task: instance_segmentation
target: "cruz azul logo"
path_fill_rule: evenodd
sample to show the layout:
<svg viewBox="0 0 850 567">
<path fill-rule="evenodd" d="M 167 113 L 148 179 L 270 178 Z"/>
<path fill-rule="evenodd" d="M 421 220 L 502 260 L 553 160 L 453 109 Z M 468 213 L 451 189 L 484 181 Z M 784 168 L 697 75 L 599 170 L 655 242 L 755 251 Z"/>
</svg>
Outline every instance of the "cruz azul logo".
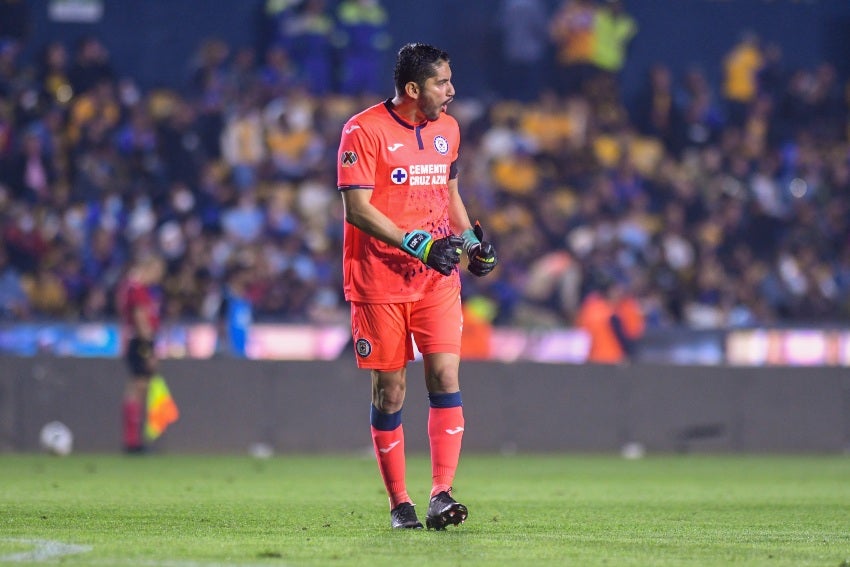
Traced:
<svg viewBox="0 0 850 567">
<path fill-rule="evenodd" d="M 403 168 L 397 166 L 392 172 L 390 176 L 393 184 L 399 185 L 403 184 L 407 181 L 408 177 L 407 171 Z"/>
<path fill-rule="evenodd" d="M 407 183 L 411 186 L 440 185 L 446 185 L 448 178 L 448 164 L 414 164 L 406 168 L 398 167 L 393 170 L 390 176 L 393 184 L 400 185 Z"/>
<path fill-rule="evenodd" d="M 372 345 L 366 338 L 361 338 L 356 341 L 355 345 L 356 351 L 359 356 L 364 358 L 369 356 L 372 351 Z"/>
</svg>

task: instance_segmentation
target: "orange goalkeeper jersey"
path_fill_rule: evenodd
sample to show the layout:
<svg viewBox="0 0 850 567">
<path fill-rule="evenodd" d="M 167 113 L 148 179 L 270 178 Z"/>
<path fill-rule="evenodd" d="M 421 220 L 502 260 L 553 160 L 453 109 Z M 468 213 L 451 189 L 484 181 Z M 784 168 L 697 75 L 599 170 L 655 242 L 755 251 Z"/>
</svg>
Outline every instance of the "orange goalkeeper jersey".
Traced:
<svg viewBox="0 0 850 567">
<path fill-rule="evenodd" d="M 338 186 L 339 191 L 372 189 L 371 203 L 405 231 L 420 229 L 428 231 L 436 239 L 451 234 L 448 210 L 448 180 L 455 177 L 460 137 L 458 125 L 453 117 L 444 113 L 436 120 L 410 124 L 392 111 L 392 103 L 388 100 L 369 108 L 352 117 L 343 127 L 337 162 Z M 388 245 L 345 222 L 343 253 L 344 291 L 347 300 L 370 303 L 392 303 L 416 301 L 432 290 L 447 286 L 460 287 L 458 271 L 447 277 L 427 267 L 421 261 L 398 248 Z"/>
</svg>

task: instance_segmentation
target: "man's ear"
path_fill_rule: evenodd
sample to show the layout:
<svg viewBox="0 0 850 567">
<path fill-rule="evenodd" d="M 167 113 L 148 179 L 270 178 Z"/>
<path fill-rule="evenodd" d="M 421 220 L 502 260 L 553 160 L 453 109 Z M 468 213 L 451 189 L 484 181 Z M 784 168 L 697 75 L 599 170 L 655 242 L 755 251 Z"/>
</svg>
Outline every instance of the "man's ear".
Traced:
<svg viewBox="0 0 850 567">
<path fill-rule="evenodd" d="M 410 80 L 405 86 L 405 92 L 409 97 L 414 99 L 418 98 L 419 93 L 420 91 L 419 87 L 416 82 Z"/>
</svg>

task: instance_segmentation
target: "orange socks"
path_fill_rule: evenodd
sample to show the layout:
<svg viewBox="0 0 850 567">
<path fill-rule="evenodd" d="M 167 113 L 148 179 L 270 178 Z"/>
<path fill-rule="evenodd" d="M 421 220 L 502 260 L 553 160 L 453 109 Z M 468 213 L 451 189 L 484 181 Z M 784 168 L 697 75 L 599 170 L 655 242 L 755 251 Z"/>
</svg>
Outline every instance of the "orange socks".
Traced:
<svg viewBox="0 0 850 567">
<path fill-rule="evenodd" d="M 403 427 L 401 423 L 401 410 L 393 414 L 383 414 L 372 405 L 371 412 L 371 433 L 379 470 L 389 497 L 391 510 L 401 503 L 411 501 L 406 489 L 405 477 L 406 469 Z"/>
<path fill-rule="evenodd" d="M 430 442 L 432 473 L 432 485 L 431 496 L 443 491 L 450 490 L 458 465 L 464 428 L 464 420 L 460 392 L 446 394 L 429 394 L 429 404 L 428 433 Z M 372 405 L 370 417 L 372 439 L 379 470 L 389 497 L 391 509 L 405 502 L 412 502 L 407 491 L 405 478 L 406 470 L 404 434 L 401 418 L 401 410 L 393 414 L 384 414 Z"/>
<path fill-rule="evenodd" d="M 448 394 L 429 394 L 430 404 L 428 426 L 428 433 L 430 441 L 432 472 L 432 484 L 431 497 L 442 491 L 447 491 L 451 488 L 458 464 L 461 449 L 464 425 L 461 396 L 460 392 Z"/>
</svg>

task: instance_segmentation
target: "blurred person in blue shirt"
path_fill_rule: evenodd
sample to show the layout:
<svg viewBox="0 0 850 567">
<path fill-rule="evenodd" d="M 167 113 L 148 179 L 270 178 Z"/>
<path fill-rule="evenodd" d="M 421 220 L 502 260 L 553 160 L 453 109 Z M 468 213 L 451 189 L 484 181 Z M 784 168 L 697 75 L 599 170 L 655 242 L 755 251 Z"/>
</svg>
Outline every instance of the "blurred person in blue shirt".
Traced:
<svg viewBox="0 0 850 567">
<path fill-rule="evenodd" d="M 16 268 L 9 263 L 8 256 L 4 244 L 0 241 L 0 320 L 10 320 L 15 321 L 28 318 L 30 311 L 29 300 L 22 284 L 21 275 Z"/>
<path fill-rule="evenodd" d="M 503 69 L 497 79 L 503 95 L 512 99 L 529 102 L 537 99 L 541 89 L 545 86 L 544 75 L 549 44 L 548 31 L 548 16 L 545 4 L 542 0 L 503 0 L 498 8 L 496 25 L 501 35 Z"/>
<path fill-rule="evenodd" d="M 388 15 L 378 0 L 343 0 L 338 7 L 337 14 L 342 40 L 340 62 L 341 85 L 340 89 L 343 94 L 354 95 L 375 95 L 383 90 L 384 71 L 384 57 L 390 45 L 391 37 L 388 31 Z"/>
<path fill-rule="evenodd" d="M 316 95 L 324 95 L 332 92 L 335 87 L 334 65 L 336 24 L 334 20 L 328 12 L 324 0 L 306 0 L 297 13 L 289 20 L 286 31 L 287 43 L 292 45 L 290 51 L 311 94 Z"/>
<path fill-rule="evenodd" d="M 253 322 L 253 304 L 248 292 L 248 287 L 252 276 L 250 267 L 238 264 L 227 271 L 222 301 L 219 311 L 220 322 L 219 351 L 240 358 L 247 358 L 247 347 L 249 338 L 250 328 Z"/>
</svg>

